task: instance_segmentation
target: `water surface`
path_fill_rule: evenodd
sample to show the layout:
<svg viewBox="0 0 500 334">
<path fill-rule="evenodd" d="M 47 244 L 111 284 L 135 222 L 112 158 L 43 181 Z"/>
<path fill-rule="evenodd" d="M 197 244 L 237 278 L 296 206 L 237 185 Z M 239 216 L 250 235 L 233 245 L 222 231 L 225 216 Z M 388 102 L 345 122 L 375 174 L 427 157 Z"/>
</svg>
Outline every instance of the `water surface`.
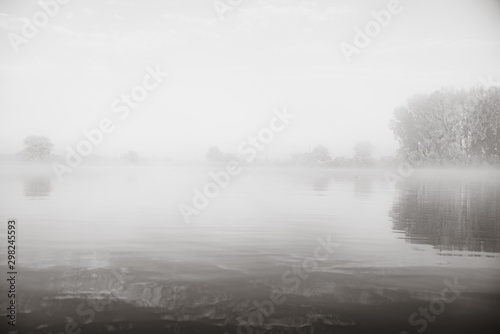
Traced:
<svg viewBox="0 0 500 334">
<path fill-rule="evenodd" d="M 63 331 L 70 318 L 85 332 L 107 331 L 192 333 L 198 330 L 205 333 L 238 333 L 237 326 L 245 323 L 252 326 L 239 328 L 239 332 L 347 333 L 417 331 L 421 326 L 412 326 L 408 319 L 413 312 L 439 298 L 446 281 L 457 281 L 467 289 L 426 327 L 426 332 L 487 332 L 498 324 L 495 316 L 500 288 L 500 173 L 496 171 L 420 171 L 391 188 L 384 176 L 385 171 L 278 168 L 246 168 L 187 225 L 179 211 L 179 203 L 192 204 L 195 188 L 201 189 L 210 181 L 209 172 L 220 167 L 197 168 L 190 166 L 137 166 L 83 166 L 59 183 L 50 170 L 38 167 L 0 167 L 0 218 L 16 217 L 19 222 L 19 272 L 20 310 L 18 331 L 39 333 Z M 285 289 L 286 302 L 275 306 L 272 314 L 255 320 L 255 304 L 270 299 L 271 291 Z M 292 274 L 306 259 L 313 259 L 320 240 L 329 240 L 335 250 L 300 275 Z M 106 304 L 91 321 L 77 312 L 79 303 L 106 299 Z M 2 243 L 6 249 L 6 234 L 2 229 Z M 2 251 L 2 264 L 7 262 Z"/>
</svg>

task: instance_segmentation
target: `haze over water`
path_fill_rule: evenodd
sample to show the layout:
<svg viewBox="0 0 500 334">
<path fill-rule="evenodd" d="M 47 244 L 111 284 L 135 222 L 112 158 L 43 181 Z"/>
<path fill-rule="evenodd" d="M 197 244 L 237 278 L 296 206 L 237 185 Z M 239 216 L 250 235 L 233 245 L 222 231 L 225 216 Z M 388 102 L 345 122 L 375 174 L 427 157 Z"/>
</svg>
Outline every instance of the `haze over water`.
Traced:
<svg viewBox="0 0 500 334">
<path fill-rule="evenodd" d="M 294 285 L 283 281 L 283 273 L 300 264 L 303 258 L 312 258 L 319 238 L 331 238 L 335 250 L 310 273 L 277 309 L 298 308 L 295 324 L 278 311 L 264 321 L 265 326 L 300 327 L 306 332 L 321 325 L 335 330 L 349 327 L 354 334 L 369 326 L 390 330 L 411 330 L 407 320 L 411 313 L 436 298 L 445 286 L 443 280 L 457 280 L 467 286 L 466 292 L 439 320 L 429 325 L 428 333 L 454 327 L 457 321 L 478 328 L 491 326 L 479 317 L 485 305 L 497 305 L 500 284 L 500 173 L 496 171 L 419 171 L 391 189 L 382 170 L 341 170 L 251 167 L 246 169 L 190 224 L 185 223 L 177 207 L 179 202 L 192 200 L 190 189 L 206 182 L 209 169 L 194 167 L 144 166 L 82 167 L 61 184 L 48 169 L 28 167 L 17 169 L 2 167 L 0 175 L 1 218 L 18 211 L 21 304 L 20 319 L 35 326 L 48 324 L 47 330 L 61 327 L 57 317 L 75 317 L 73 302 L 106 296 L 125 307 L 153 318 L 150 326 L 161 328 L 167 323 L 195 322 L 209 331 L 222 333 L 238 323 L 235 319 L 248 313 L 247 303 L 268 299 L 271 289 Z M 103 312 L 98 314 L 93 324 L 120 323 L 141 328 L 131 320 L 115 319 Z M 126 274 L 119 289 L 113 288 L 113 269 Z M 370 314 L 386 307 L 399 310 L 372 318 Z M 471 313 L 455 320 L 454 312 Z M 33 318 L 31 314 L 47 314 L 47 318 Z M 365 305 L 353 315 L 351 309 Z"/>
<path fill-rule="evenodd" d="M 152 334 L 369 334 L 498 333 L 500 326 L 500 32 L 500 1 L 496 0 L 126 0 L 0 0 L 0 226 L 0 334 Z"/>
</svg>

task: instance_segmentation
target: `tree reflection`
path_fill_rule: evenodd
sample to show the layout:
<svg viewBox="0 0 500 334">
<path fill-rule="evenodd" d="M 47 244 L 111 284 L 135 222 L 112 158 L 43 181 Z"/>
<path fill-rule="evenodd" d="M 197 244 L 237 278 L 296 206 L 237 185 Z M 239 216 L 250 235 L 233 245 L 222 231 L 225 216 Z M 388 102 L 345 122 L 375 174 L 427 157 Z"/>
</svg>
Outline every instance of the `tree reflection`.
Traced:
<svg viewBox="0 0 500 334">
<path fill-rule="evenodd" d="M 313 181 L 313 190 L 317 192 L 323 192 L 327 191 L 330 178 L 330 177 L 323 175 L 319 175 L 321 176 L 316 176 Z"/>
<path fill-rule="evenodd" d="M 41 173 L 43 174 L 27 175 L 24 176 L 24 195 L 30 197 L 45 197 L 49 195 L 52 190 L 51 180 L 49 174 Z"/>
<path fill-rule="evenodd" d="M 483 181 L 458 181 L 452 182 L 444 180 L 439 181 L 435 180 L 415 180 L 402 189 L 394 203 L 390 215 L 393 221 L 393 229 L 405 232 L 406 236 L 411 243 L 422 243 L 431 244 L 441 250 L 459 250 L 489 252 L 500 252 L 500 206 L 500 186 L 499 182 Z"/>
<path fill-rule="evenodd" d="M 372 188 L 373 176 L 369 175 L 362 175 L 354 178 L 354 191 L 357 196 L 365 196 L 369 195 L 372 191 Z"/>
</svg>

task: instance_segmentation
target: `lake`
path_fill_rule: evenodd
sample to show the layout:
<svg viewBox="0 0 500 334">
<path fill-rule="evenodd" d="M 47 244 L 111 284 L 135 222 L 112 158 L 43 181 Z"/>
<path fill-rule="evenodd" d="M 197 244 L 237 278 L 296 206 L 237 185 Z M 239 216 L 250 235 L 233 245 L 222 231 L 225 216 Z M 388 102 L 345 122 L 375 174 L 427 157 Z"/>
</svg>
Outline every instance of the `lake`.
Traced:
<svg viewBox="0 0 500 334">
<path fill-rule="evenodd" d="M 396 170 L 344 170 L 313 168 L 244 167 L 240 175 L 233 176 L 227 187 L 186 223 L 179 211 L 180 203 L 193 206 L 194 189 L 201 189 L 211 180 L 209 173 L 222 167 L 166 166 L 131 165 L 127 166 L 82 166 L 59 182 L 50 169 L 37 166 L 0 166 L 0 218 L 6 227 L 8 218 L 17 219 L 17 333 L 79 333 L 110 332 L 143 333 L 415 333 L 496 333 L 499 327 L 498 310 L 500 301 L 500 171 L 487 170 L 473 171 L 418 171 L 392 187 L 383 174 Z M 1 269 L 7 273 L 7 228 L 1 230 Z M 2 297 L 2 333 L 14 328 L 6 324 L 8 302 Z M 2 296 L 7 296 L 8 281 L 1 279 Z"/>
</svg>

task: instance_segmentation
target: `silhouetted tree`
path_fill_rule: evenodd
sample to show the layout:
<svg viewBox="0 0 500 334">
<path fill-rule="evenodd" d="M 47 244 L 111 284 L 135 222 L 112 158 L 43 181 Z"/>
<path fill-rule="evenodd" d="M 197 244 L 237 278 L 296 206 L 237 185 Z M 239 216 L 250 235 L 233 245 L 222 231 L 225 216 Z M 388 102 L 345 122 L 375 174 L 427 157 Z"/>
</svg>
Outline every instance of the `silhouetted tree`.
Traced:
<svg viewBox="0 0 500 334">
<path fill-rule="evenodd" d="M 211 146 L 213 147 L 210 147 L 207 153 L 206 157 L 209 162 L 221 162 L 225 161 L 225 157 L 223 152 L 217 147 L 215 146 Z"/>
<path fill-rule="evenodd" d="M 331 164 L 334 166 L 339 167 L 351 167 L 353 164 L 353 160 L 349 158 L 342 156 L 338 157 L 336 157 L 333 159 Z"/>
<path fill-rule="evenodd" d="M 124 155 L 124 159 L 129 162 L 133 163 L 137 163 L 139 160 L 138 153 L 134 151 L 130 150 Z"/>
<path fill-rule="evenodd" d="M 373 156 L 374 146 L 368 141 L 362 141 L 356 143 L 354 149 L 355 153 L 354 155 L 354 159 L 355 163 L 362 166 L 366 166 L 373 165 L 374 161 Z"/>
<path fill-rule="evenodd" d="M 296 163 L 307 165 L 322 164 L 327 164 L 331 162 L 331 157 L 327 148 L 321 145 L 317 145 L 312 151 L 301 153 L 295 153 L 291 155 L 291 162 Z"/>
<path fill-rule="evenodd" d="M 314 157 L 315 162 L 324 164 L 329 162 L 331 161 L 331 157 L 327 148 L 321 145 L 319 145 L 313 149 L 312 153 L 313 159 Z"/>
<path fill-rule="evenodd" d="M 29 136 L 24 139 L 23 143 L 25 147 L 20 153 L 20 158 L 24 160 L 33 161 L 48 161 L 50 158 L 53 145 L 48 137 L 42 136 Z"/>
</svg>

